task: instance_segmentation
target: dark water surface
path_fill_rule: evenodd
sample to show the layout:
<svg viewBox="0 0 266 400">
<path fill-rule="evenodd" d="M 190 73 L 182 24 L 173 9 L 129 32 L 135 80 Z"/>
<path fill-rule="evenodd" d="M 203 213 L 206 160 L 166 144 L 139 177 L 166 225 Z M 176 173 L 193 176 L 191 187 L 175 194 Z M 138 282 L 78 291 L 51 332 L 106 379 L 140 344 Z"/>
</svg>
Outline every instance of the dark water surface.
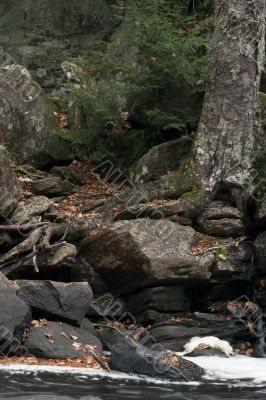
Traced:
<svg viewBox="0 0 266 400">
<path fill-rule="evenodd" d="M 86 376 L 82 371 L 74 374 L 56 371 L 52 372 L 43 371 L 17 370 L 8 371 L 0 369 L 0 399 L 25 400 L 72 400 L 76 399 L 89 400 L 133 400 L 137 399 L 152 400 L 160 399 L 171 400 L 218 400 L 250 399 L 248 400 L 266 399 L 266 369 L 262 363 L 242 361 L 233 367 L 232 373 L 228 367 L 226 371 L 217 360 L 217 365 L 223 373 L 217 376 L 213 375 L 213 370 L 201 383 L 175 384 L 168 382 L 135 377 L 123 377 L 113 374 L 109 376 L 96 374 Z M 253 368 L 258 368 L 257 373 Z M 244 371 L 241 372 L 241 365 Z"/>
</svg>

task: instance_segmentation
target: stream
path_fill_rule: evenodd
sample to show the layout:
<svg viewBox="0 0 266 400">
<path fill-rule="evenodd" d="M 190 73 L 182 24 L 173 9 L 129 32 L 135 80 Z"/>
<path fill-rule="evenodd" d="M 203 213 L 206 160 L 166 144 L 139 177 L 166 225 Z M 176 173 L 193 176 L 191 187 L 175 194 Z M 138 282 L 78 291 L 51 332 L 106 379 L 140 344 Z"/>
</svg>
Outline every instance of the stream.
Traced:
<svg viewBox="0 0 266 400">
<path fill-rule="evenodd" d="M 186 400 L 250 399 L 266 399 L 266 359 L 260 359 L 238 356 L 233 358 L 201 357 L 192 360 L 208 371 L 201 382 L 190 382 L 182 384 L 116 373 L 109 374 L 105 372 L 86 369 L 72 369 L 65 367 L 53 367 L 14 365 L 0 367 L 0 399 L 21 400 L 89 400 L 142 399 L 149 400 L 162 399 L 175 400 L 179 399 Z"/>
</svg>

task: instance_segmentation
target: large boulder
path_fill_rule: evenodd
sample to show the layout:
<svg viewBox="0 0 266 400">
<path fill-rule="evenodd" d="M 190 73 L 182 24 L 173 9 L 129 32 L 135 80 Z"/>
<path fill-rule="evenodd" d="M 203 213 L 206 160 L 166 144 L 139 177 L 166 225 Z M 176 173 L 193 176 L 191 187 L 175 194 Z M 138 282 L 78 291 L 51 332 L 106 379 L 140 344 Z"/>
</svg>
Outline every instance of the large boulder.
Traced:
<svg viewBox="0 0 266 400">
<path fill-rule="evenodd" d="M 230 320 L 226 320 L 223 315 L 217 315 L 201 313 L 194 313 L 191 317 L 176 319 L 171 319 L 167 322 L 159 323 L 151 327 L 147 332 L 150 337 L 150 339 L 146 341 L 146 346 L 153 346 L 154 342 L 155 341 L 159 343 L 166 349 L 167 349 L 179 352 L 183 351 L 183 347 L 193 336 L 214 336 L 224 340 L 228 340 L 231 344 L 235 339 L 243 338 L 250 339 L 252 336 L 247 326 L 244 325 L 243 321 L 236 319 Z"/>
<path fill-rule="evenodd" d="M 49 359 L 73 359 L 82 357 L 87 345 L 95 346 L 95 352 L 102 353 L 102 346 L 100 340 L 90 332 L 81 328 L 75 327 L 65 323 L 51 322 L 50 321 L 45 324 L 41 324 L 34 327 L 30 332 L 25 342 L 25 345 L 29 352 L 31 354 L 37 357 Z"/>
<path fill-rule="evenodd" d="M 0 40 L 2 48 L 18 62 L 29 67 L 34 74 L 34 78 L 44 87 L 50 90 L 62 81 L 62 75 L 61 64 L 63 60 L 67 60 L 82 55 L 87 55 L 90 50 L 94 48 L 95 42 L 113 30 L 117 23 L 113 17 L 113 13 L 111 8 L 112 0 L 65 0 L 64 3 L 51 0 L 44 0 L 38 3 L 25 0 L 2 0 L 0 4 L 0 13 L 2 17 L 0 23 Z"/>
<path fill-rule="evenodd" d="M 54 176 L 49 176 L 49 177 L 41 179 L 34 181 L 31 187 L 31 191 L 36 195 L 44 195 L 48 197 L 63 196 L 72 193 L 74 188 L 74 185 L 67 180 Z"/>
<path fill-rule="evenodd" d="M 5 73 L 0 75 L 0 143 L 4 144 L 12 154 L 14 154 L 20 162 L 25 162 L 35 167 L 41 167 L 57 160 L 67 160 L 71 159 L 71 152 L 66 142 L 58 138 L 55 133 L 58 123 L 54 114 L 55 108 L 41 92 L 40 88 L 33 82 L 29 73 L 23 66 L 17 65 L 12 65 Z"/>
<path fill-rule="evenodd" d="M 197 223 L 199 229 L 204 233 L 210 235 L 221 237 L 236 236 L 240 236 L 244 234 L 245 230 L 244 224 L 241 212 L 236 208 L 219 201 L 214 201 L 198 216 Z"/>
<path fill-rule="evenodd" d="M 2 218 L 7 218 L 12 211 L 13 211 L 16 206 L 18 202 L 18 196 L 17 183 L 11 167 L 10 158 L 8 153 L 5 147 L 0 146 L 0 185 L 1 189 L 0 202 L 1 203 L 0 208 L 0 213 Z M 1 128 L 0 130 L 0 138 L 1 136 Z M 1 125 L 1 118 L 0 120 L 0 127 Z"/>
<path fill-rule="evenodd" d="M 84 282 L 65 283 L 61 282 L 24 280 L 15 281 L 19 288 L 18 295 L 24 302 L 30 306 L 34 314 L 41 318 L 45 317 L 49 319 L 53 319 L 65 321 L 77 325 L 81 324 L 92 301 L 92 292 L 88 283 Z"/>
<path fill-rule="evenodd" d="M 52 207 L 53 203 L 51 200 L 44 196 L 36 196 L 29 199 L 28 199 L 26 203 L 24 201 L 23 203 L 18 205 L 10 217 L 10 221 L 14 224 L 22 224 L 30 221 L 32 218 L 41 216 L 42 215 Z"/>
<path fill-rule="evenodd" d="M 182 158 L 188 153 L 191 148 L 193 141 L 190 137 L 183 137 L 176 140 L 164 143 L 154 147 L 132 166 L 130 172 L 130 177 L 134 182 L 139 183 L 147 182 L 152 180 L 156 180 L 170 171 L 174 170 L 179 165 Z"/>
<path fill-rule="evenodd" d="M 177 286 L 173 286 L 167 287 L 163 286 L 151 288 L 147 288 L 142 290 L 138 293 L 130 296 L 127 302 L 127 308 L 133 315 L 137 315 L 141 314 L 146 311 L 150 310 L 154 310 L 163 313 L 171 313 L 188 312 L 190 307 L 190 297 L 188 292 L 182 284 Z"/>
<path fill-rule="evenodd" d="M 1 326 L 0 335 L 0 341 L 6 338 L 12 342 L 12 336 L 20 341 L 20 340 L 25 329 L 31 322 L 31 312 L 30 308 L 26 305 L 24 301 L 19 298 L 16 294 L 16 285 L 12 282 L 7 279 L 4 275 L 0 273 L 0 328 Z"/>
<path fill-rule="evenodd" d="M 179 225 L 179 224 L 164 220 L 158 221 L 142 219 L 128 221 L 119 221 L 104 229 L 98 234 L 90 237 L 82 243 L 81 255 L 86 261 L 83 268 L 87 268 L 89 277 L 91 269 L 105 279 L 109 286 L 110 290 L 125 294 L 136 291 L 142 288 L 154 286 L 173 285 L 183 282 L 187 284 L 195 284 L 209 279 L 214 261 L 214 255 L 210 252 L 203 255 L 193 255 L 191 251 L 195 238 L 196 233 L 192 228 Z"/>
<path fill-rule="evenodd" d="M 109 364 L 111 368 L 121 372 L 137 374 L 183 382 L 186 381 L 198 380 L 203 375 L 204 370 L 190 361 L 185 360 L 178 356 L 161 351 L 151 350 L 140 344 L 135 342 L 129 338 L 123 338 L 117 345 L 112 348 L 110 363 Z"/>
</svg>

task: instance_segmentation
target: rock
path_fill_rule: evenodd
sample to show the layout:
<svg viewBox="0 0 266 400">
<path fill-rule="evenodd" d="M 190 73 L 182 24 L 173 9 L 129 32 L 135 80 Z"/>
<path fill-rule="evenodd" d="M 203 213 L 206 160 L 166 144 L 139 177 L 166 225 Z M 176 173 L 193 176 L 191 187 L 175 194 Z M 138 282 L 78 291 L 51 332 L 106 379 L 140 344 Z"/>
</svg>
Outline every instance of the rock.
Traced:
<svg viewBox="0 0 266 400">
<path fill-rule="evenodd" d="M 197 223 L 200 231 L 206 234 L 220 237 L 227 236 L 240 236 L 244 234 L 245 230 L 244 223 L 242 219 L 242 215 L 238 209 L 224 204 L 224 202 L 216 201 L 211 203 L 207 209 L 206 209 L 198 216 Z"/>
<path fill-rule="evenodd" d="M 0 214 L 1 218 L 8 218 L 10 213 L 14 210 L 17 205 L 18 201 L 18 192 L 16 179 L 14 175 L 11 167 L 10 158 L 8 153 L 5 147 L 0 146 L 0 183 L 1 191 L 0 204 L 1 202 L 0 209 Z M 0 130 L 2 135 L 1 126 L 1 120 L 0 123 Z"/>
<path fill-rule="evenodd" d="M 51 169 L 51 173 L 54 175 L 59 177 L 72 183 L 72 184 L 81 186 L 85 184 L 85 180 L 84 178 L 78 169 L 73 166 L 56 166 Z"/>
<path fill-rule="evenodd" d="M 60 177 L 55 177 L 51 176 L 46 178 L 38 180 L 33 182 L 31 189 L 32 193 L 36 195 L 44 195 L 48 197 L 58 196 L 65 195 L 72 193 L 74 189 L 74 187 L 69 181 L 61 179 Z"/>
<path fill-rule="evenodd" d="M 130 296 L 127 302 L 127 308 L 133 315 L 137 315 L 142 313 L 148 310 L 154 310 L 163 313 L 171 313 L 188 312 L 190 307 L 190 297 L 184 286 L 180 285 L 178 286 L 163 287 L 158 287 L 143 289 L 137 294 Z"/>
<path fill-rule="evenodd" d="M 0 339 L 5 340 L 10 340 L 10 344 L 14 344 L 12 339 L 13 337 L 20 342 L 23 333 L 26 327 L 30 324 L 31 320 L 31 313 L 30 309 L 16 294 L 16 285 L 12 282 L 7 279 L 4 275 L 0 273 L 0 305 L 1 303 L 0 312 Z M 10 335 L 9 339 L 7 335 Z"/>
<path fill-rule="evenodd" d="M 112 351 L 113 347 L 117 346 L 124 337 L 124 336 L 127 332 L 127 330 L 123 327 L 118 330 L 118 329 L 113 328 L 109 327 L 111 328 L 105 328 L 99 331 L 98 336 L 103 345 L 104 350 L 108 351 Z"/>
<path fill-rule="evenodd" d="M 251 247 L 248 244 L 242 243 L 237 246 L 227 247 L 226 252 L 225 259 L 220 259 L 218 255 L 217 261 L 212 272 L 212 277 L 227 276 L 231 275 L 236 274 L 246 273 L 253 270 L 252 260 L 253 254 Z"/>
<path fill-rule="evenodd" d="M 163 220 L 159 221 L 139 219 L 131 221 L 119 221 L 104 229 L 98 234 L 82 241 L 81 255 L 87 262 L 88 276 L 92 268 L 108 283 L 110 290 L 114 290 L 117 294 L 134 292 L 143 288 L 150 286 L 174 285 L 183 282 L 190 284 L 195 284 L 209 279 L 214 261 L 214 255 L 209 253 L 199 256 L 191 254 L 191 248 L 195 239 L 196 232 L 191 227 L 185 227 L 173 222 Z"/>
<path fill-rule="evenodd" d="M 84 318 L 81 323 L 80 328 L 92 334 L 95 334 L 95 329 L 93 324 L 89 319 L 85 318 Z"/>
<path fill-rule="evenodd" d="M 132 166 L 130 172 L 130 178 L 136 183 L 141 183 L 159 179 L 161 176 L 165 175 L 168 171 L 172 171 L 179 165 L 182 158 L 190 151 L 193 141 L 190 137 L 183 137 L 176 140 L 164 143 L 154 147 Z"/>
<path fill-rule="evenodd" d="M 238 273 L 230 275 L 219 276 L 211 279 L 207 284 L 197 288 L 192 301 L 197 306 L 197 310 L 203 310 L 205 311 L 210 310 L 215 303 L 221 303 L 229 301 L 233 301 L 241 297 L 246 295 L 248 291 L 253 278 L 254 271 L 250 271 L 249 273 Z"/>
<path fill-rule="evenodd" d="M 63 242 L 57 245 L 53 250 L 53 252 L 47 252 L 47 250 L 45 250 L 37 255 L 37 265 L 42 269 L 57 268 L 65 265 L 69 265 L 73 261 L 77 254 L 77 250 L 75 245 L 69 243 L 65 243 Z"/>
<path fill-rule="evenodd" d="M 92 292 L 88 283 L 84 282 L 65 283 L 61 282 L 26 280 L 20 280 L 16 282 L 19 288 L 17 295 L 27 304 L 30 306 L 34 315 L 39 318 L 43 318 L 66 321 L 74 325 L 79 325 L 81 324 L 90 305 L 92 300 Z"/>
<path fill-rule="evenodd" d="M 99 318 L 100 317 L 109 318 L 110 320 L 119 319 L 124 315 L 126 315 L 127 309 L 126 311 L 126 306 L 125 302 L 121 299 L 113 296 L 110 294 L 106 293 L 99 298 L 95 299 L 88 309 L 86 315 L 89 317 Z"/>
<path fill-rule="evenodd" d="M 266 231 L 258 235 L 254 243 L 255 253 L 256 251 L 257 264 L 262 274 L 266 274 Z"/>
<path fill-rule="evenodd" d="M 176 381 L 187 381 L 198 380 L 204 374 L 204 370 L 191 362 L 176 356 L 177 363 L 174 367 L 173 360 L 173 355 L 162 352 L 149 350 L 149 349 L 127 338 L 123 338 L 117 345 L 112 348 L 111 358 L 109 364 L 112 369 L 126 373 L 140 374 L 163 379 L 168 379 Z"/>
<path fill-rule="evenodd" d="M 54 114 L 55 108 L 41 92 L 40 87 L 34 82 L 33 82 L 29 73 L 23 66 L 17 65 L 13 65 L 6 71 L 4 75 L 0 75 L 0 124 L 1 136 L 0 140 L 17 159 L 22 163 L 27 163 L 35 167 L 42 167 L 56 160 L 69 160 L 72 155 L 68 144 L 53 133 L 58 124 Z"/>
<path fill-rule="evenodd" d="M 155 325 L 148 330 L 148 334 L 150 335 L 150 340 L 147 340 L 145 344 L 149 347 L 153 345 L 154 341 L 160 343 L 164 348 L 179 352 L 182 352 L 185 344 L 194 336 L 215 336 L 221 338 L 219 339 L 228 340 L 231 344 L 237 338 L 250 338 L 251 334 L 248 329 L 241 320 L 234 319 L 234 320 L 227 321 L 224 316 L 201 313 L 194 313 L 191 318 L 182 318 L 174 320 L 169 320 L 169 322 Z"/>
<path fill-rule="evenodd" d="M 98 338 L 92 334 L 80 328 L 71 326 L 70 324 L 54 322 L 49 321 L 46 325 L 35 326 L 30 332 L 25 342 L 25 345 L 28 349 L 30 354 L 39 358 L 54 359 L 71 359 L 83 357 L 83 345 L 89 344 L 95 346 L 98 353 L 102 353 L 102 345 Z"/>
<path fill-rule="evenodd" d="M 204 349 L 196 349 L 192 352 L 186 355 L 186 357 L 227 357 L 227 355 L 223 352 L 220 350 L 215 349 L 211 348 L 206 348 Z"/>
<path fill-rule="evenodd" d="M 36 196 L 29 199 L 26 204 L 19 204 L 12 214 L 10 218 L 11 222 L 14 224 L 20 224 L 25 223 L 29 221 L 34 217 L 43 215 L 46 212 L 52 207 L 53 203 L 51 200 L 44 196 Z"/>
<path fill-rule="evenodd" d="M 89 213 L 94 210 L 100 207 L 105 204 L 105 201 L 101 200 L 93 202 L 91 202 L 87 204 L 86 204 L 81 208 L 81 212 L 85 214 L 85 213 Z"/>
<path fill-rule="evenodd" d="M 187 209 L 189 205 L 182 201 L 176 200 L 171 200 L 159 205 L 157 203 L 141 204 L 137 206 L 127 207 L 116 214 L 115 220 L 130 220 L 144 218 L 148 217 L 155 220 L 160 219 L 164 219 L 166 218 L 175 222 L 181 221 L 186 222 L 182 225 L 191 225 L 192 221 L 187 218 L 183 216 L 187 213 Z"/>
<path fill-rule="evenodd" d="M 113 12 L 110 6 L 111 1 L 99 0 L 66 0 L 65 4 L 60 3 L 49 0 L 44 0 L 38 4 L 16 0 L 4 0 L 0 5 L 0 13 L 5 16 L 0 23 L 0 39 L 4 52 L 10 53 L 15 60 L 31 68 L 35 80 L 37 79 L 41 86 L 50 91 L 57 85 L 61 84 L 64 75 L 61 65 L 62 61 L 72 59 L 81 56 L 85 56 L 94 48 L 97 41 L 112 32 L 118 21 L 113 16 Z M 13 60 L 6 61 L 6 56 L 2 62 L 6 62 L 10 64 Z"/>
</svg>

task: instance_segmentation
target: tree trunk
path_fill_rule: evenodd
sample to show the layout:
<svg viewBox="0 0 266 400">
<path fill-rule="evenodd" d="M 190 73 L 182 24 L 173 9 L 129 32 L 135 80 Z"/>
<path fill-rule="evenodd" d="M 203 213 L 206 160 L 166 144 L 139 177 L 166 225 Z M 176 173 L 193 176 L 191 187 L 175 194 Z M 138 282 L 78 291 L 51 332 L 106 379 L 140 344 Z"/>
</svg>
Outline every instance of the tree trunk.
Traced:
<svg viewBox="0 0 266 400">
<path fill-rule="evenodd" d="M 216 0 L 215 10 L 216 16 L 216 27 L 211 45 L 207 88 L 195 146 L 196 172 L 197 178 L 201 184 L 203 190 L 211 196 L 224 185 L 246 187 L 252 183 L 251 171 L 256 151 L 256 124 L 258 124 L 258 98 L 260 79 L 263 67 L 265 48 L 264 38 L 265 34 L 265 0 Z"/>
<path fill-rule="evenodd" d="M 256 134 L 259 122 L 258 113 L 258 99 L 260 79 L 263 67 L 265 48 L 265 16 L 266 0 L 215 0 L 215 12 L 216 24 L 209 56 L 209 66 L 208 79 L 202 114 L 193 151 L 181 165 L 179 169 L 162 178 L 156 182 L 147 183 L 136 189 L 126 192 L 125 197 L 130 200 L 124 202 L 125 207 L 159 198 L 178 198 L 185 203 L 186 213 L 191 219 L 195 218 L 214 196 L 226 188 L 236 199 L 236 204 L 241 208 L 245 207 L 243 192 L 251 191 L 254 183 L 252 179 L 252 168 L 256 155 Z M 111 209 L 120 202 L 115 201 L 108 204 L 107 208 Z"/>
</svg>

